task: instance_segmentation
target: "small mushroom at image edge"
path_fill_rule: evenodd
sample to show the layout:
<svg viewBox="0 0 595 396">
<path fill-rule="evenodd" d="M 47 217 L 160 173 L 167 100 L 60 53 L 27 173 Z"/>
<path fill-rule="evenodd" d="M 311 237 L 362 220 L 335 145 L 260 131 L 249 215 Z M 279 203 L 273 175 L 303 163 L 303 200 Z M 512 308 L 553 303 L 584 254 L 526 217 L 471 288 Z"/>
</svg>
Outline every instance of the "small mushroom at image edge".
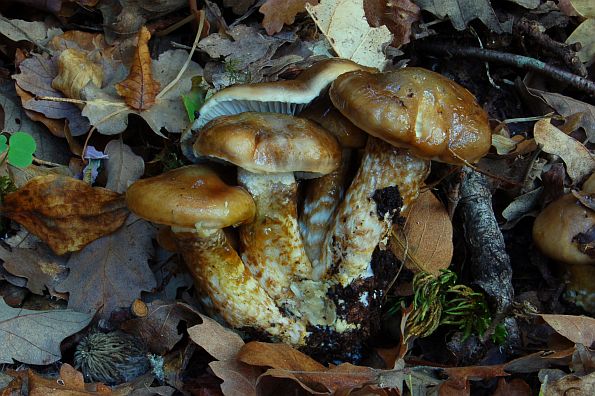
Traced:
<svg viewBox="0 0 595 396">
<path fill-rule="evenodd" d="M 567 297 L 591 314 L 595 314 L 595 250 L 593 246 L 595 239 L 595 212 L 592 207 L 587 207 L 572 193 L 568 193 L 549 204 L 536 218 L 533 227 L 533 239 L 535 244 L 544 255 L 558 262 L 567 279 Z M 583 190 L 577 194 L 584 194 L 592 200 L 595 196 L 595 173 L 583 184 Z"/>
<path fill-rule="evenodd" d="M 178 168 L 155 177 L 138 180 L 127 189 L 126 198 L 129 209 L 140 217 L 158 224 L 171 226 L 177 247 L 195 280 L 198 290 L 207 294 L 217 313 L 234 328 L 253 328 L 284 342 L 292 344 L 303 342 L 306 328 L 303 324 L 283 315 L 268 294 L 253 277 L 236 252 L 229 244 L 223 230 L 225 227 L 234 226 L 253 221 L 256 209 L 253 199 L 243 188 L 226 185 L 213 170 L 205 166 L 194 165 Z"/>
<path fill-rule="evenodd" d="M 297 184 L 293 172 L 305 172 L 315 176 L 327 174 L 338 168 L 341 158 L 341 149 L 335 138 L 325 130 L 309 120 L 283 114 L 246 112 L 236 115 L 220 117 L 205 125 L 193 146 L 197 154 L 230 162 L 238 166 L 238 181 L 252 196 L 256 203 L 256 220 L 240 227 L 240 239 L 243 251 L 242 258 L 254 276 L 275 300 L 287 299 L 288 310 L 295 301 L 291 287 L 294 282 L 311 278 L 312 265 L 305 252 L 297 222 Z"/>
</svg>

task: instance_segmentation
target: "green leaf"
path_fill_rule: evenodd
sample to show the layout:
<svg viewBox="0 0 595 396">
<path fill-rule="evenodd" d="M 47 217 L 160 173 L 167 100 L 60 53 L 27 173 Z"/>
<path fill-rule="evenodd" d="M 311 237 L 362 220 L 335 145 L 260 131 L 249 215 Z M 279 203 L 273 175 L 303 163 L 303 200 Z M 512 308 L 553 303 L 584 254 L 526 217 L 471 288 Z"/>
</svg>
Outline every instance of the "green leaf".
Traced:
<svg viewBox="0 0 595 396">
<path fill-rule="evenodd" d="M 0 135 L 0 154 L 5 152 L 6 151 L 8 147 L 7 143 L 7 139 L 6 136 L 2 135 Z"/>
<path fill-rule="evenodd" d="M 204 103 L 205 102 L 206 90 L 205 88 L 201 86 L 202 81 L 202 77 L 198 76 L 192 78 L 192 89 L 188 94 L 182 95 L 183 103 L 188 115 L 190 122 L 194 122 L 197 113 Z"/>
<path fill-rule="evenodd" d="M 14 166 L 23 168 L 31 165 L 33 158 L 32 156 L 36 149 L 36 142 L 32 136 L 24 132 L 16 132 L 11 135 L 8 150 L 8 162 Z"/>
</svg>

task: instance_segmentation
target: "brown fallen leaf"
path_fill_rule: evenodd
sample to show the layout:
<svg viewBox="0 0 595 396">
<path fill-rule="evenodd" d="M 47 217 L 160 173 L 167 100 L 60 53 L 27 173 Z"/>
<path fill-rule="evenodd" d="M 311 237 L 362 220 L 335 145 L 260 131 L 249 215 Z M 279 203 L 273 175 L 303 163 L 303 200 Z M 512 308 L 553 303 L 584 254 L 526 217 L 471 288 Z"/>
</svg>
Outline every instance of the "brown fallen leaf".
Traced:
<svg viewBox="0 0 595 396">
<path fill-rule="evenodd" d="M 532 392 L 530 386 L 523 380 L 519 378 L 515 378 L 507 382 L 504 378 L 500 378 L 496 389 L 493 394 L 493 396 L 531 396 Z"/>
<path fill-rule="evenodd" d="M 185 321 L 188 326 L 192 326 L 199 322 L 199 315 L 197 311 L 188 305 L 180 302 L 170 303 L 166 303 L 159 301 L 153 301 L 147 305 L 148 311 L 147 315 L 143 317 L 126 321 L 121 325 L 121 329 L 129 333 L 134 333 L 140 337 L 153 353 L 163 355 L 171 350 L 174 346 L 184 335 L 177 330 L 181 321 Z"/>
<path fill-rule="evenodd" d="M 414 271 L 425 271 L 437 275 L 444 269 L 449 267 L 453 253 L 453 244 L 452 240 L 453 230 L 452 223 L 445 208 L 432 192 L 428 190 L 421 193 L 419 197 L 410 210 L 404 227 L 393 226 L 393 234 L 390 239 L 389 248 L 398 259 L 404 262 L 406 267 Z M 406 253 L 406 260 L 403 260 Z"/>
<path fill-rule="evenodd" d="M 310 357 L 286 344 L 274 344 L 254 341 L 244 345 L 240 350 L 236 358 L 243 362 L 255 366 L 262 366 L 282 369 L 287 370 L 303 370 L 310 371 L 321 370 L 325 371 L 327 368 Z"/>
<path fill-rule="evenodd" d="M 536 142 L 542 146 L 542 150 L 548 153 L 560 156 L 566 165 L 566 170 L 568 174 L 572 179 L 574 183 L 578 183 L 585 177 L 591 174 L 595 169 L 595 158 L 585 146 L 575 139 L 569 136 L 551 124 L 549 119 L 543 119 L 536 122 L 534 126 L 534 137 Z"/>
<path fill-rule="evenodd" d="M 240 336 L 231 330 L 225 328 L 212 319 L 203 315 L 199 315 L 204 323 L 188 328 L 188 333 L 192 341 L 204 348 L 209 354 L 218 360 L 208 364 L 215 375 L 223 380 L 220 388 L 225 396 L 256 396 L 256 383 L 258 378 L 262 372 L 262 370 L 239 361 L 236 357 L 239 351 L 244 345 L 244 343 Z"/>
<path fill-rule="evenodd" d="M 0 208 L 2 214 L 21 224 L 28 230 L 48 244 L 56 254 L 78 251 L 91 242 L 118 229 L 124 222 L 129 213 L 121 195 L 106 189 L 98 187 L 93 187 L 82 181 L 70 177 L 58 175 L 48 175 L 34 178 L 15 192 L 6 195 L 3 204 Z"/>
<path fill-rule="evenodd" d="M 293 24 L 297 14 L 305 11 L 305 3 L 315 5 L 319 3 L 319 0 L 268 0 L 258 9 L 264 16 L 262 23 L 262 25 L 270 36 L 281 31 L 284 24 L 289 25 Z"/>
<path fill-rule="evenodd" d="M 394 0 L 389 2 L 382 0 L 364 0 L 364 9 L 366 18 L 370 26 L 377 27 L 385 24 L 393 35 L 392 46 L 397 48 L 410 42 L 411 28 L 412 24 L 418 21 L 421 16 L 421 10 L 417 5 L 409 0 Z"/>
<path fill-rule="evenodd" d="M 123 81 L 115 85 L 117 93 L 124 98 L 125 103 L 130 107 L 136 110 L 147 110 L 155 104 L 156 97 L 159 92 L 160 84 L 152 76 L 151 59 L 148 47 L 148 42 L 151 36 L 149 30 L 143 26 L 139 32 L 137 49 L 131 65 L 128 77 Z"/>
<path fill-rule="evenodd" d="M 107 178 L 106 188 L 119 193 L 124 193 L 130 184 L 138 179 L 144 174 L 145 164 L 143 159 L 132 151 L 130 147 L 123 142 L 122 139 L 116 139 L 109 142 L 104 149 L 104 153 L 110 157 L 105 162 Z"/>
<path fill-rule="evenodd" d="M 62 283 L 56 287 L 57 291 L 69 293 L 68 307 L 83 312 L 94 312 L 99 311 L 99 317 L 108 318 L 115 309 L 122 307 L 129 307 L 134 300 L 140 297 L 142 291 L 151 291 L 156 285 L 155 277 L 148 265 L 148 261 L 155 251 L 152 242 L 156 230 L 147 222 L 132 215 L 127 220 L 126 224 L 114 233 L 103 237 L 92 242 L 81 251 L 72 254 L 67 264 L 70 269 L 69 277 Z"/>
<path fill-rule="evenodd" d="M 101 383 L 89 384 L 85 384 L 83 374 L 75 369 L 71 366 L 65 363 L 60 367 L 60 378 L 57 380 L 43 377 L 35 373 L 30 368 L 28 371 L 28 387 L 30 396 L 74 396 L 97 395 L 112 395 L 112 390 L 107 386 Z"/>
<path fill-rule="evenodd" d="M 584 316 L 563 315 L 551 314 L 541 314 L 540 316 L 557 332 L 571 341 L 575 343 L 579 343 L 590 348 L 595 342 L 595 319 L 590 317 Z"/>
<path fill-rule="evenodd" d="M 102 87 L 103 77 L 103 70 L 101 66 L 98 62 L 94 62 L 85 52 L 72 48 L 68 48 L 60 53 L 58 60 L 58 72 L 56 76 L 52 81 L 52 87 L 64 93 L 68 98 L 81 99 L 81 91 L 89 82 L 98 87 Z"/>
</svg>

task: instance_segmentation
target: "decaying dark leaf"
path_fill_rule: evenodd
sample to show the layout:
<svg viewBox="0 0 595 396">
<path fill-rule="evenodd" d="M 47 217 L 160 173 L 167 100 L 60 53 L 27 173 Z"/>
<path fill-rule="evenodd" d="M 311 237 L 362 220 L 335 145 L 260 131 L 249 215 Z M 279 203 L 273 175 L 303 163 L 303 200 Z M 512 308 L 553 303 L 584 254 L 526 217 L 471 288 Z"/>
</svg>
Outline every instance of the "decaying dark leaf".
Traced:
<svg viewBox="0 0 595 396">
<path fill-rule="evenodd" d="M 109 142 L 104 149 L 104 153 L 109 157 L 106 162 L 107 181 L 106 188 L 119 193 L 124 193 L 130 184 L 140 178 L 144 174 L 145 165 L 142 157 L 134 154 L 130 147 L 124 143 L 120 138 Z"/>
<path fill-rule="evenodd" d="M 128 77 L 123 81 L 115 85 L 117 93 L 123 97 L 126 104 L 136 110 L 146 110 L 155 104 L 155 98 L 159 92 L 160 84 L 152 77 L 151 59 L 148 47 L 148 42 L 151 36 L 149 30 L 143 26 L 139 32 L 137 49 L 131 65 Z"/>
<path fill-rule="evenodd" d="M 46 365 L 61 359 L 60 343 L 63 339 L 83 329 L 90 322 L 92 315 L 71 310 L 51 310 L 37 311 L 10 307 L 0 297 L 0 346 L 0 363 L 7 363 L 12 364 L 14 360 L 27 364 Z"/>
<path fill-rule="evenodd" d="M 381 0 L 364 0 L 364 9 L 366 17 L 370 26 L 377 27 L 382 25 L 386 25 L 393 35 L 392 45 L 397 48 L 410 42 L 411 29 L 411 25 L 419 20 L 421 16 L 420 8 L 414 3 L 409 0 L 394 0 L 389 2 Z"/>
<path fill-rule="evenodd" d="M 183 337 L 183 333 L 179 332 L 178 327 L 181 321 L 185 321 L 188 326 L 192 326 L 199 322 L 199 315 L 197 311 L 188 305 L 179 302 L 171 303 L 166 303 L 159 301 L 155 301 L 147 304 L 148 312 L 145 317 L 130 320 L 122 324 L 122 330 L 127 332 L 136 334 L 143 339 L 145 343 L 153 353 L 163 355 L 171 350 L 178 341 Z"/>
<path fill-rule="evenodd" d="M 468 23 L 475 19 L 479 19 L 491 30 L 497 33 L 512 32 L 512 21 L 501 23 L 491 5 L 489 0 L 446 0 L 442 1 L 424 0 L 415 0 L 415 2 L 420 8 L 433 14 L 438 18 L 443 19 L 448 15 L 454 27 L 458 30 L 463 30 L 467 27 Z"/>
<path fill-rule="evenodd" d="M 82 251 L 72 254 L 67 264 L 70 269 L 69 277 L 57 287 L 58 291 L 69 293 L 69 307 L 84 312 L 94 312 L 99 311 L 100 317 L 107 318 L 115 308 L 128 307 L 135 299 L 140 297 L 141 291 L 150 291 L 156 286 L 155 278 L 148 265 L 148 260 L 152 255 L 154 250 L 151 241 L 156 230 L 147 222 L 131 215 L 124 226 L 114 233 L 99 239 L 86 246 Z"/>
<path fill-rule="evenodd" d="M 121 195 L 106 189 L 98 187 L 93 187 L 82 181 L 69 177 L 58 175 L 48 175 L 34 178 L 21 188 L 5 197 L 1 210 L 4 215 L 21 224 L 28 230 L 48 244 L 56 254 L 62 254 L 79 250 L 92 241 L 105 235 L 113 232 L 123 224 L 129 212 Z"/>
<path fill-rule="evenodd" d="M 50 294 L 56 296 L 55 286 L 61 282 L 66 276 L 67 270 L 65 258 L 54 254 L 45 244 L 39 242 L 34 244 L 32 248 L 14 247 L 10 250 L 0 246 L 0 258 L 3 262 L 4 268 L 13 275 L 26 278 L 27 282 L 26 286 L 32 293 L 43 295 L 46 288 Z"/>
</svg>

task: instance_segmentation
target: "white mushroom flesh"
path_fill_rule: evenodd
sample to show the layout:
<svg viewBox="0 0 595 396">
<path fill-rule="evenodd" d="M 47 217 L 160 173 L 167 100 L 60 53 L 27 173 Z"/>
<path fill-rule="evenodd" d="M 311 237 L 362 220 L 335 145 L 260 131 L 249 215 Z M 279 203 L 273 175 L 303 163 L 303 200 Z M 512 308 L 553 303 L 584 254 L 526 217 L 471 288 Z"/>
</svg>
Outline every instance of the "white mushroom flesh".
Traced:
<svg viewBox="0 0 595 396">
<path fill-rule="evenodd" d="M 208 294 L 219 313 L 230 325 L 236 328 L 250 327 L 270 335 L 277 340 L 295 345 L 302 345 L 307 335 L 304 322 L 283 315 L 275 303 L 246 267 L 236 252 L 229 244 L 222 230 L 216 230 L 211 235 L 200 237 L 188 233 L 178 234 L 178 244 L 188 267 L 193 274 L 199 287 Z"/>
<path fill-rule="evenodd" d="M 256 215 L 253 222 L 240 227 L 240 237 L 242 248 L 242 259 L 254 277 L 267 292 L 278 302 L 293 296 L 289 286 L 295 281 L 308 278 L 311 272 L 311 264 L 305 252 L 298 227 L 297 214 L 297 185 L 293 173 L 267 174 L 256 174 L 240 169 L 238 173 L 238 183 L 248 190 L 256 203 Z"/>
</svg>

